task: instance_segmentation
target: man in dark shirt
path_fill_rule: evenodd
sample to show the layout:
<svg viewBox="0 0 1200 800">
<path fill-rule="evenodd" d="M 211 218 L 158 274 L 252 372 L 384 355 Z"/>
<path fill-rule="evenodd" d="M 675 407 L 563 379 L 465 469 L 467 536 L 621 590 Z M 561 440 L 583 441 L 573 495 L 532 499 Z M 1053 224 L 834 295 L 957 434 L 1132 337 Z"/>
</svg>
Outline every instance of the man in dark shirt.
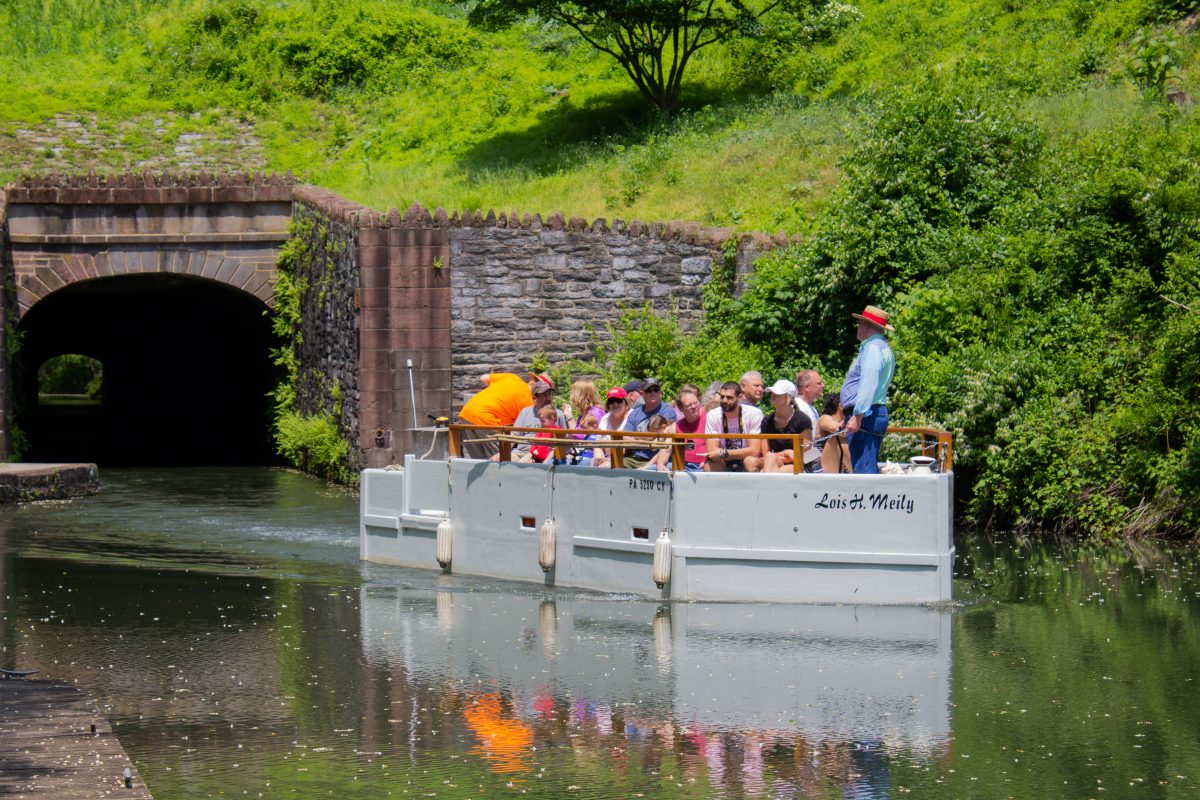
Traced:
<svg viewBox="0 0 1200 800">
<path fill-rule="evenodd" d="M 675 423 L 677 415 L 673 405 L 662 403 L 662 384 L 655 378 L 645 378 L 642 382 L 642 404 L 634 407 L 628 412 L 625 430 L 636 431 L 646 431 L 649 418 L 656 415 L 664 417 L 668 423 Z M 657 454 L 648 447 L 625 452 L 624 460 L 626 465 L 632 468 L 641 468 Z"/>
</svg>

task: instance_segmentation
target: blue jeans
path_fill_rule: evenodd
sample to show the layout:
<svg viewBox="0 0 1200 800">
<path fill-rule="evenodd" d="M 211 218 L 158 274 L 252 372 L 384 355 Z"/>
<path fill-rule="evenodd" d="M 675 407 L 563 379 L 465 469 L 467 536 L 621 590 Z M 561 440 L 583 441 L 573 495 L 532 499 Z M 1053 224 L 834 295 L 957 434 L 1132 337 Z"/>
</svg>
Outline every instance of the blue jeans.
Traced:
<svg viewBox="0 0 1200 800">
<path fill-rule="evenodd" d="M 859 431 L 849 436 L 849 448 L 854 474 L 878 474 L 878 455 L 883 436 L 886 432 L 889 420 L 887 406 L 872 407 L 862 418 Z"/>
</svg>

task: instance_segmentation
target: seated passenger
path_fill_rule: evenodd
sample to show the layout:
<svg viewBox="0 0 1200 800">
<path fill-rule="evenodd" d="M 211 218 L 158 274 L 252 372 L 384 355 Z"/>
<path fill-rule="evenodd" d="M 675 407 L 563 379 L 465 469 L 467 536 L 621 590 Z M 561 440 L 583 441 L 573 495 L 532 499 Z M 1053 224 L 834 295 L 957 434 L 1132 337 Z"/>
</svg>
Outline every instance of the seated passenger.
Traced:
<svg viewBox="0 0 1200 800">
<path fill-rule="evenodd" d="M 560 412 L 551 405 L 545 405 L 539 410 L 538 417 L 541 427 L 546 430 L 535 435 L 533 440 L 553 438 L 554 431 L 563 429 L 558 424 L 558 416 Z M 529 447 L 530 459 L 536 463 L 544 463 L 548 462 L 561 463 L 554 458 L 554 445 L 542 445 L 534 444 Z"/>
<path fill-rule="evenodd" d="M 613 387 L 607 393 L 605 405 L 606 412 L 600 420 L 599 429 L 604 431 L 625 430 L 629 406 L 627 402 L 627 391 L 621 387 Z"/>
<path fill-rule="evenodd" d="M 774 410 L 762 422 L 762 434 L 800 434 L 803 451 L 808 451 L 812 446 L 813 437 L 812 423 L 808 416 L 797 409 L 796 404 L 797 388 L 791 381 L 779 380 L 767 390 Z M 796 455 L 792 442 L 785 439 L 771 439 L 761 441 L 765 472 L 793 472 Z"/>
<path fill-rule="evenodd" d="M 724 434 L 723 438 L 709 441 L 707 457 L 709 471 L 754 472 L 762 470 L 759 441 L 738 438 L 735 434 L 746 433 L 760 434 L 763 415 L 758 408 L 740 403 L 740 385 L 734 381 L 722 384 L 719 394 L 719 407 L 709 412 L 706 418 L 705 433 Z"/>
<path fill-rule="evenodd" d="M 536 428 L 543 427 L 541 423 L 541 411 L 548 406 L 553 407 L 553 393 L 554 387 L 549 375 L 543 374 L 530 374 L 534 380 L 531 390 L 533 398 L 533 404 L 521 410 L 514 423 L 514 427 Z M 523 444 L 514 445 L 512 460 L 517 461 L 530 461 L 529 444 Z M 559 411 L 555 410 L 556 421 L 555 426 L 559 428 L 566 428 L 566 417 Z M 514 435 L 532 437 L 533 433 L 515 433 Z"/>
<path fill-rule="evenodd" d="M 667 437 L 656 437 L 649 442 L 648 448 L 653 455 L 640 469 L 654 471 L 659 469 L 658 462 L 665 452 L 668 459 L 670 451 L 669 445 L 670 441 Z M 656 414 L 651 416 L 647 421 L 646 432 L 657 433 L 663 433 L 670 424 L 664 416 Z"/>
<path fill-rule="evenodd" d="M 579 379 L 572 384 L 568 403 L 563 405 L 562 409 L 567 418 L 567 427 L 575 429 L 582 428 L 581 420 L 587 415 L 593 415 L 598 422 L 603 416 L 606 411 L 601 406 L 600 399 L 596 386 L 591 380 Z"/>
<path fill-rule="evenodd" d="M 684 384 L 677 394 L 675 405 L 680 415 L 673 425 L 668 426 L 664 432 L 686 434 L 704 433 L 705 417 L 699 397 L 699 389 L 691 384 Z M 687 440 L 684 450 L 685 470 L 693 472 L 705 471 L 705 466 L 708 440 L 698 438 Z M 652 462 L 659 471 L 667 470 L 671 461 L 671 448 L 666 448 L 655 456 Z"/>
<path fill-rule="evenodd" d="M 626 429 L 634 431 L 648 431 L 648 420 L 655 415 L 664 417 L 667 423 L 674 422 L 676 414 L 674 408 L 662 402 L 662 383 L 654 378 L 647 378 L 642 381 L 642 405 L 633 407 L 628 414 Z M 641 468 L 657 454 L 649 448 L 641 447 L 628 450 L 624 456 L 628 467 Z"/>
<path fill-rule="evenodd" d="M 844 412 L 838 393 L 829 393 L 825 398 L 822 414 L 819 419 L 819 437 L 830 437 L 834 433 L 838 435 L 827 438 L 822 453 L 822 468 L 825 473 L 836 474 L 840 473 L 847 474 L 853 472 L 848 442 L 843 428 Z"/>
<path fill-rule="evenodd" d="M 589 445 L 582 444 L 571 449 L 568 463 L 581 466 L 603 466 L 606 462 L 599 450 Z M 593 442 L 599 439 L 598 431 L 599 421 L 595 416 L 589 413 L 585 413 L 579 423 L 580 429 L 590 433 L 575 436 L 583 442 Z"/>
</svg>

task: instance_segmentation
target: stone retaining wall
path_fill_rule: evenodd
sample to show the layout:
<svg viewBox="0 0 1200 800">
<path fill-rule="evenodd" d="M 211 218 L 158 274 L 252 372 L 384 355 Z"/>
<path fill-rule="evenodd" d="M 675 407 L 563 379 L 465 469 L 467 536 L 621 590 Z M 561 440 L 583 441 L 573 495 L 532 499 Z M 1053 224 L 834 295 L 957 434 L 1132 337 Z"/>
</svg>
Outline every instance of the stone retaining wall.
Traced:
<svg viewBox="0 0 1200 800">
<path fill-rule="evenodd" d="M 307 204 L 297 201 L 293 212 L 292 235 L 304 239 L 296 249 L 292 273 L 302 290 L 300 300 L 301 316 L 297 348 L 298 374 L 296 386 L 296 410 L 307 417 L 321 413 L 337 415 L 339 431 L 345 440 L 354 443 L 359 442 L 359 349 L 357 317 L 357 297 L 359 272 L 355 230 L 344 222 L 327 218 Z M 356 473 L 362 466 L 362 450 L 352 446 L 344 466 Z"/>
<path fill-rule="evenodd" d="M 541 352 L 553 362 L 592 357 L 594 345 L 588 326 L 603 336 L 606 324 L 615 320 L 622 306 L 639 307 L 647 303 L 660 312 L 675 307 L 684 328 L 694 327 L 702 317 L 702 288 L 712 274 L 713 260 L 720 257 L 720 246 L 733 231 L 688 225 L 597 220 L 590 224 L 578 218 L 565 221 L 557 213 L 546 220 L 512 215 L 467 223 L 450 229 L 452 342 L 456 407 L 480 387 L 476 376 L 493 370 L 519 371 Z"/>
</svg>

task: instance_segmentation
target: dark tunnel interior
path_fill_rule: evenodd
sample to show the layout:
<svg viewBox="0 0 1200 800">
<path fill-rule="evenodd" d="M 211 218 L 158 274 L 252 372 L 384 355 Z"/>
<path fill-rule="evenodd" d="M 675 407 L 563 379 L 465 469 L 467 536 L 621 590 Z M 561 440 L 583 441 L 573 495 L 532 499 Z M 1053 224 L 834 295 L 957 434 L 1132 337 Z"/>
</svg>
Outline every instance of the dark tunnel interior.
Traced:
<svg viewBox="0 0 1200 800">
<path fill-rule="evenodd" d="M 117 276 L 76 283 L 52 293 L 28 311 L 17 328 L 21 334 L 20 359 L 16 377 L 17 423 L 28 439 L 24 461 L 64 461 L 129 466 L 256 465 L 277 463 L 270 438 L 270 392 L 280 375 L 269 354 L 275 342 L 263 302 L 232 287 L 200 278 L 170 274 Z M 90 356 L 103 364 L 103 393 L 99 404 L 70 406 L 38 402 L 37 368 L 49 358 L 68 353 Z"/>
</svg>

